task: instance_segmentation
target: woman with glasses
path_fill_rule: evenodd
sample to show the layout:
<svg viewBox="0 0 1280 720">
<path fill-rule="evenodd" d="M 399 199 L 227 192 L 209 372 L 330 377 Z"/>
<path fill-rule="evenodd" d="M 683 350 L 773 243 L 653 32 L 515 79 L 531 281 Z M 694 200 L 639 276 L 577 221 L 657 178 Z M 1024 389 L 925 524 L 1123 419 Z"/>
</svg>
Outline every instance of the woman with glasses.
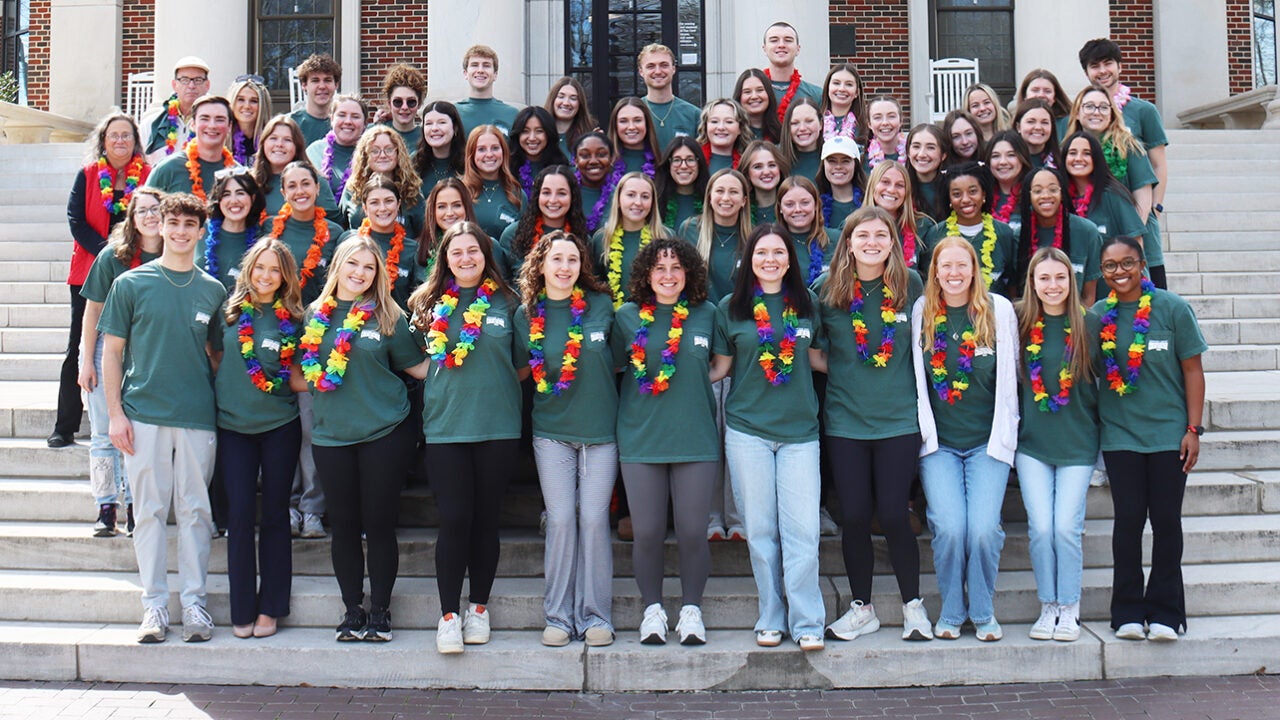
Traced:
<svg viewBox="0 0 1280 720">
<path fill-rule="evenodd" d="M 385 175 L 401 189 L 403 199 L 397 219 L 405 228 L 410 237 L 417 237 L 425 226 L 426 212 L 421 180 L 414 168 L 413 161 L 401 136 L 388 126 L 375 124 L 360 137 L 352 162 L 352 171 L 340 203 L 340 210 L 350 228 L 359 228 L 366 217 L 360 192 L 375 174 Z"/>
<path fill-rule="evenodd" d="M 678 135 L 668 146 L 657 173 L 658 205 L 663 224 L 671 228 L 679 228 L 689 218 L 701 215 L 706 187 L 710 175 L 707 164 L 700 147 L 692 137 Z"/>
</svg>

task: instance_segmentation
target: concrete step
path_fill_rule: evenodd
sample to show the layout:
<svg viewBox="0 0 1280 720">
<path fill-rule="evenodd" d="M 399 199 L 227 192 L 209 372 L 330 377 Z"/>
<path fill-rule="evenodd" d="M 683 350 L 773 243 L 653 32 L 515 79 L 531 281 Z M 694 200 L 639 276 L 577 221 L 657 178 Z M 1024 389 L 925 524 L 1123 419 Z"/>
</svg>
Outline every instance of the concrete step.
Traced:
<svg viewBox="0 0 1280 720">
<path fill-rule="evenodd" d="M 1231 431 L 1207 434 L 1201 440 L 1200 462 L 1197 467 L 1202 470 L 1240 470 L 1280 468 L 1280 430 L 1250 430 L 1246 431 Z"/>
<path fill-rule="evenodd" d="M 1207 343 L 1211 346 L 1242 344 L 1271 344 L 1280 343 L 1280 317 L 1262 318 L 1201 319 L 1199 323 L 1201 331 Z"/>
<path fill-rule="evenodd" d="M 71 304 L 41 303 L 0 305 L 0 328 L 44 328 L 49 329 L 60 328 L 65 335 L 70 323 L 71 311 Z M 44 287 L 35 283 L 37 290 L 44 291 Z M 66 285 L 61 288 L 66 293 Z"/>
<path fill-rule="evenodd" d="M 7 206 L 31 206 L 35 205 L 50 206 L 59 205 L 65 210 L 67 200 L 74 178 L 74 169 L 68 172 L 47 174 L 43 181 L 58 183 L 53 187 L 42 187 L 34 185 L 22 184 L 15 185 L 11 183 L 4 193 L 0 193 L 0 205 Z"/>
<path fill-rule="evenodd" d="M 41 477 L 68 478 L 87 477 L 88 459 L 88 446 L 79 445 L 57 449 L 52 449 L 47 446 L 43 437 L 0 437 L 0 466 L 6 474 L 25 477 Z M 9 423 L 14 423 L 19 410 L 13 410 Z M 52 424 L 48 424 L 42 434 L 47 435 L 52 429 Z"/>
<path fill-rule="evenodd" d="M 0 437 L 37 439 L 46 437 L 54 425 L 58 383 L 45 381 L 0 381 Z M 86 418 L 82 425 L 82 432 L 87 436 L 88 424 Z M 8 466 L 0 465 L 0 468 L 15 469 L 12 465 Z M 69 452 L 76 452 L 73 447 Z"/>
<path fill-rule="evenodd" d="M 73 163 L 66 164 L 63 168 L 49 168 L 40 162 L 35 169 L 28 165 L 27 171 L 20 173 L 6 173 L 0 177 L 0 190 L 15 190 L 19 189 L 36 190 L 46 193 L 60 191 L 65 204 L 65 198 L 72 188 L 77 165 Z"/>
<path fill-rule="evenodd" d="M 1233 231 L 1251 231 L 1274 232 L 1280 225 L 1280 212 L 1272 210 L 1259 211 L 1235 213 L 1227 217 L 1221 212 L 1184 212 L 1170 213 L 1162 219 L 1162 228 L 1172 233 L 1178 232 L 1217 231 L 1228 225 Z M 1276 174 L 1280 175 L 1280 161 L 1276 161 Z"/>
<path fill-rule="evenodd" d="M 1248 183 L 1239 183 L 1237 188 L 1212 191 L 1194 186 L 1184 182 L 1170 187 L 1165 197 L 1166 217 L 1185 212 L 1200 212 L 1245 213 L 1275 209 L 1280 202 L 1280 193 L 1264 181 Z"/>
<path fill-rule="evenodd" d="M 65 260 L 69 262 L 73 249 L 71 240 L 68 233 L 66 238 L 48 238 L 25 243 L 19 238 L 10 238 L 5 241 L 0 241 L 0 261 L 22 261 L 43 260 L 52 261 Z"/>
<path fill-rule="evenodd" d="M 132 545 L 127 538 L 104 539 L 92 537 L 89 520 L 72 523 L 32 522 L 0 522 L 0 568 L 18 570 L 80 570 L 88 566 L 101 571 L 134 571 L 136 567 Z M 1184 564 L 1231 562 L 1280 562 L 1280 514 L 1266 514 L 1184 517 Z M 530 529 L 503 529 L 499 577 L 524 577 L 541 575 L 544 540 Z M 402 528 L 398 531 L 401 578 L 434 575 L 435 528 Z M 1084 567 L 1111 567 L 1111 519 L 1085 520 Z M 331 571 L 328 541 L 298 541 L 293 544 L 294 575 L 324 575 Z M 748 576 L 751 571 L 745 543 L 711 543 L 712 573 L 718 576 Z M 1007 537 L 1002 557 L 1003 570 L 1030 570 L 1025 523 L 1005 523 Z M 823 538 L 820 547 L 821 574 L 833 575 L 845 572 L 838 538 Z M 615 578 L 632 575 L 630 542 L 612 542 Z M 216 540 L 210 560 L 209 572 L 226 573 L 225 540 Z M 678 566 L 674 535 L 667 539 L 664 562 L 666 575 L 676 575 Z M 891 572 L 883 538 L 873 538 L 878 574 Z M 922 572 L 933 572 L 931 544 L 928 533 L 921 537 Z M 169 526 L 170 571 L 176 571 L 176 530 Z M 1143 543 L 1149 547 L 1149 532 Z"/>
<path fill-rule="evenodd" d="M 24 305 L 29 304 L 62 304 L 69 307 L 69 287 L 63 282 L 11 281 L 9 282 L 0 282 L 0 304 Z"/>
<path fill-rule="evenodd" d="M 65 230 L 68 226 L 68 222 L 66 210 L 66 200 L 64 196 L 60 202 L 51 202 L 47 204 L 37 204 L 21 206 L 0 206 L 0 222 L 6 225 L 14 223 L 60 223 Z"/>
<path fill-rule="evenodd" d="M 55 354 L 66 350 L 68 341 L 68 330 L 64 328 L 56 328 L 6 327 L 0 326 L 0 353 L 9 354 L 30 354 L 34 353 Z"/>
<path fill-rule="evenodd" d="M 1190 154 L 1176 158 L 1170 158 L 1170 167 L 1174 169 L 1178 180 L 1193 180 L 1200 175 L 1210 175 L 1219 173 L 1223 167 L 1224 158 L 1205 152 L 1206 157 L 1195 157 Z M 1280 170 L 1280 154 L 1273 153 L 1269 154 L 1265 153 L 1256 154 L 1250 153 L 1247 157 L 1231 158 L 1231 169 L 1238 172 L 1243 177 L 1266 176 L 1275 176 Z"/>
<path fill-rule="evenodd" d="M 646 646 L 626 632 L 611 646 L 591 649 L 575 642 L 564 648 L 543 648 L 539 631 L 498 631 L 487 645 L 471 646 L 459 657 L 437 655 L 432 631 L 396 630 L 394 640 L 373 652 L 361 643 L 336 643 L 329 628 L 290 628 L 269 639 L 245 641 L 234 638 L 227 627 L 217 628 L 211 641 L 196 645 L 179 642 L 179 633 L 171 631 L 168 643 L 142 646 L 135 641 L 136 625 L 2 623 L 0 645 L 12 648 L 0 654 L 0 678 L 52 681 L 247 684 L 262 682 L 262 668 L 271 667 L 271 683 L 281 685 L 424 688 L 435 687 L 590 692 L 726 691 L 1044 682 L 1158 675 L 1246 674 L 1258 671 L 1280 654 L 1280 615 L 1191 618 L 1188 634 L 1172 645 L 1115 640 L 1105 623 L 1085 623 L 1080 640 L 1069 644 L 1028 640 L 1026 625 L 1005 625 L 1005 639 L 997 644 L 981 643 L 969 634 L 956 641 L 903 642 L 890 627 L 848 643 L 829 640 L 824 651 L 803 653 L 790 641 L 777 648 L 759 648 L 746 630 L 710 631 L 705 646 Z"/>
<path fill-rule="evenodd" d="M 29 221 L 0 223 L 0 243 L 23 243 L 72 241 L 72 236 L 67 223 L 64 219 L 60 221 L 33 222 Z"/>
<path fill-rule="evenodd" d="M 65 284 L 68 275 L 69 265 L 69 257 L 56 261 L 32 261 L 28 260 L 20 261 L 0 261 L 0 282 L 52 282 Z"/>
<path fill-rule="evenodd" d="M 1210 373 L 1206 375 L 1207 427 L 1215 431 L 1224 430 L 1264 430 L 1276 426 L 1275 408 L 1280 401 L 1280 372 L 1269 371 L 1265 372 L 1232 372 Z"/>
<path fill-rule="evenodd" d="M 1194 273 L 1170 273 L 1168 277 L 1169 289 L 1181 295 L 1251 295 L 1256 294 L 1271 295 L 1280 287 L 1280 271 L 1242 272 L 1220 272 L 1205 271 Z"/>
<path fill-rule="evenodd" d="M 1280 236 L 1272 229 L 1263 230 L 1243 229 L 1239 231 L 1214 229 L 1212 230 L 1170 230 L 1165 234 L 1166 240 L 1165 247 L 1172 251 L 1211 251 L 1217 249 L 1228 248 L 1239 251 L 1260 251 L 1280 249 Z M 1216 227 L 1221 228 L 1223 224 L 1219 223 Z"/>
<path fill-rule="evenodd" d="M 86 147 L 81 143 L 39 143 L 37 144 L 8 144 L 0 147 L 0 160 L 9 161 L 17 161 L 33 159 L 46 160 L 53 158 L 73 159 L 78 163 L 83 161 Z"/>
<path fill-rule="evenodd" d="M 1199 320 L 1222 318 L 1273 318 L 1280 317 L 1280 295 L 1259 294 L 1238 297 L 1224 296 L 1189 296 L 1184 298 L 1190 302 Z"/>
<path fill-rule="evenodd" d="M 1280 348 L 1274 345 L 1234 345 L 1236 346 L 1211 347 L 1202 357 L 1204 368 L 1207 372 L 1267 371 L 1280 369 Z"/>
<path fill-rule="evenodd" d="M 58 380 L 60 373 L 61 363 L 64 355 L 61 351 L 57 353 L 0 353 L 0 381 L 11 380 Z"/>
</svg>

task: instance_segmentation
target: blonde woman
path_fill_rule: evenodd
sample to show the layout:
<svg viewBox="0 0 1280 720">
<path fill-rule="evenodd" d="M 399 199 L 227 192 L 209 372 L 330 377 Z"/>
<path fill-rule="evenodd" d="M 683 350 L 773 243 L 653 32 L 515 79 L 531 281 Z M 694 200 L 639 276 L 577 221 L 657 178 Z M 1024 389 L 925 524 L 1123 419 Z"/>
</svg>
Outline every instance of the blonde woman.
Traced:
<svg viewBox="0 0 1280 720">
<path fill-rule="evenodd" d="M 628 172 L 619 182 L 610 207 L 608 217 L 601 229 L 592 236 L 592 253 L 599 263 L 596 268 L 596 274 L 607 282 L 615 309 L 623 303 L 631 272 L 631 266 L 638 250 L 654 240 L 671 236 L 672 231 L 663 225 L 657 205 L 657 188 L 652 178 L 641 172 Z"/>
<path fill-rule="evenodd" d="M 864 196 L 863 207 L 881 207 L 894 217 L 897 234 L 907 265 L 914 268 L 923 246 L 922 239 L 933 227 L 935 223 L 927 214 L 918 211 L 915 202 L 915 192 L 910 173 L 905 166 L 895 160 L 877 165 L 872 171 L 867 183 L 867 191 Z"/>
<path fill-rule="evenodd" d="M 426 206 L 420 177 L 414 168 L 413 162 L 402 135 L 389 125 L 371 125 L 358 140 L 351 164 L 350 173 L 339 206 L 348 228 L 359 228 L 366 217 L 361 192 L 374 174 L 385 174 L 402 192 L 401 212 L 402 222 L 409 237 L 418 237 L 426 223 Z"/>
</svg>

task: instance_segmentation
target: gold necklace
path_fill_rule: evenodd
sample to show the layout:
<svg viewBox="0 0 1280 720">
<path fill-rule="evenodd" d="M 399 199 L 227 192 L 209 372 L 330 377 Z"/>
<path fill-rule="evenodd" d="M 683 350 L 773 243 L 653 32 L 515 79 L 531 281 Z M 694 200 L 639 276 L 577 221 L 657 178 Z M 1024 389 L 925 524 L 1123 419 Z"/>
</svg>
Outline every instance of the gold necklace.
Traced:
<svg viewBox="0 0 1280 720">
<path fill-rule="evenodd" d="M 654 113 L 655 120 L 656 118 L 660 127 L 665 127 L 665 121 L 673 111 L 675 106 L 676 98 L 674 97 L 668 104 L 667 112 L 659 119 Z M 654 103 L 649 102 L 651 112 L 652 114 L 652 106 Z"/>
<path fill-rule="evenodd" d="M 184 288 L 188 286 L 193 282 L 195 277 L 196 277 L 195 268 L 192 269 L 191 276 L 186 283 L 180 285 L 174 282 L 167 274 L 164 267 L 161 263 L 157 263 L 156 266 L 160 271 L 163 277 L 175 288 Z"/>
</svg>

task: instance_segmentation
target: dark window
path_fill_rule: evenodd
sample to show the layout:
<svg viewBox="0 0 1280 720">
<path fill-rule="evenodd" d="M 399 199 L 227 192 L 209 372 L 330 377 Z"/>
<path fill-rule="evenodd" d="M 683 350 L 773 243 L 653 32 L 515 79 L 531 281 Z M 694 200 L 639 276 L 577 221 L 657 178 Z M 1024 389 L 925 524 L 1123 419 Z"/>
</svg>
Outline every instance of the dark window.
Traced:
<svg viewBox="0 0 1280 720">
<path fill-rule="evenodd" d="M 619 97 L 645 95 L 645 88 L 637 70 L 637 55 L 642 48 L 651 43 L 661 43 L 673 49 L 676 55 L 678 87 L 673 88 L 676 95 L 698 106 L 704 103 L 705 71 L 704 17 L 702 0 L 569 0 L 566 4 L 566 74 L 581 81 L 589 96 L 591 110 L 603 125 L 613 104 Z"/>
<path fill-rule="evenodd" d="M 979 62 L 979 81 L 993 87 L 1005 102 L 1014 94 L 1016 83 L 1013 26 L 1014 0 L 931 0 L 932 14 L 934 21 L 931 25 L 930 48 L 932 58 L 977 58 Z"/>
<path fill-rule="evenodd" d="M 1254 86 L 1260 87 L 1277 83 L 1277 52 L 1275 0 L 1253 0 L 1253 52 Z"/>
<path fill-rule="evenodd" d="M 288 69 L 297 67 L 312 53 L 327 53 L 336 58 L 340 57 L 339 39 L 339 0 L 253 0 L 251 16 L 250 67 L 264 78 L 271 91 L 274 107 L 287 109 L 289 100 Z"/>
<path fill-rule="evenodd" d="M 0 6 L 0 27 L 3 33 L 0 39 L 0 74 L 12 73 L 12 87 L 7 80 L 3 83 L 6 94 L 4 99 L 10 99 L 8 93 L 12 93 L 12 100 L 18 105 L 27 105 L 28 72 L 29 26 L 30 5 L 29 0 L 4 0 Z"/>
</svg>

